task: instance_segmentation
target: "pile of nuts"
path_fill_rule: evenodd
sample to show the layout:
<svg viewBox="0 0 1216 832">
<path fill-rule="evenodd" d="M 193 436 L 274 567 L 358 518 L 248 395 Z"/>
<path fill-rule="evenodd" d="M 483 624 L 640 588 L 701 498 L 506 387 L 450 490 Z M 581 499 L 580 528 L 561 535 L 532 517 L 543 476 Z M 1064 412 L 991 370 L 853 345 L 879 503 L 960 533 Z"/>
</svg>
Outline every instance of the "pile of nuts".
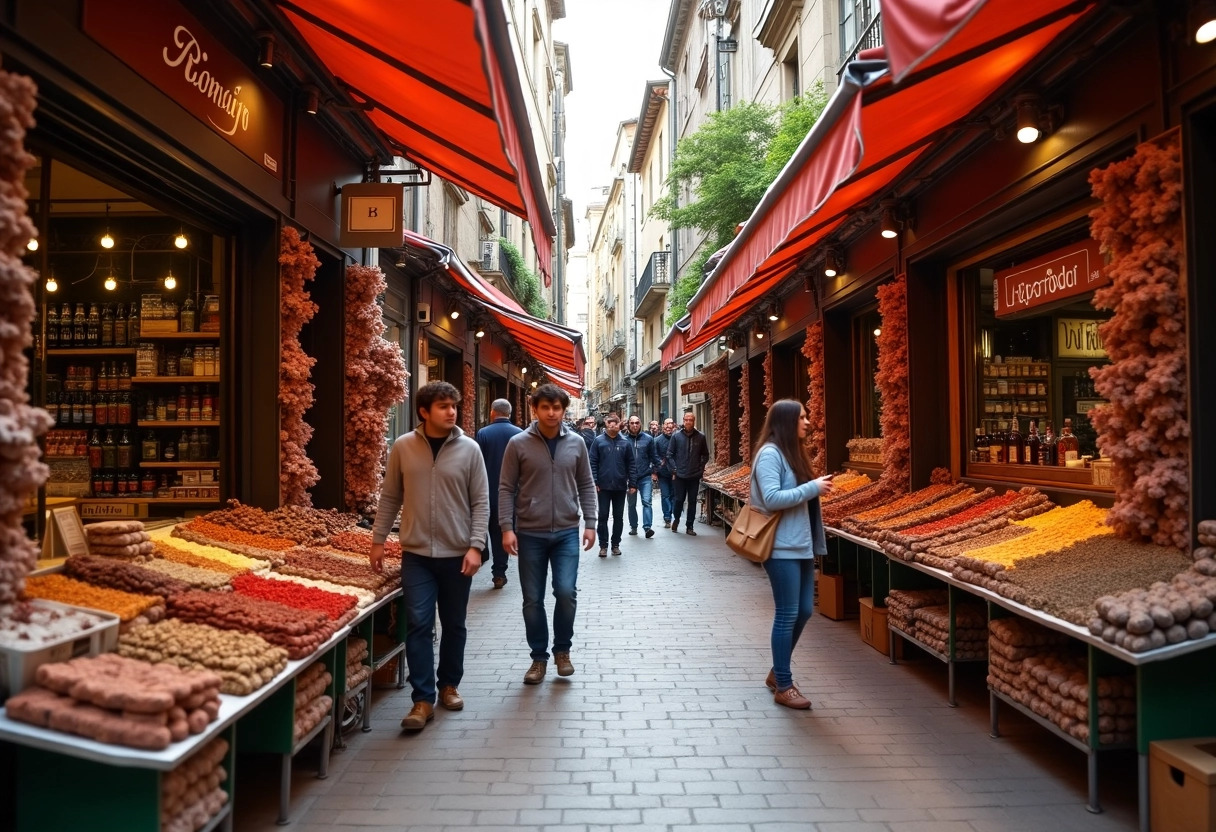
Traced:
<svg viewBox="0 0 1216 832">
<path fill-rule="evenodd" d="M 287 666 L 287 651 L 270 644 L 260 636 L 169 619 L 120 635 L 118 650 L 120 655 L 156 663 L 167 663 L 181 668 L 211 671 L 221 678 L 221 692 L 233 695 L 248 695 L 270 681 Z"/>
</svg>

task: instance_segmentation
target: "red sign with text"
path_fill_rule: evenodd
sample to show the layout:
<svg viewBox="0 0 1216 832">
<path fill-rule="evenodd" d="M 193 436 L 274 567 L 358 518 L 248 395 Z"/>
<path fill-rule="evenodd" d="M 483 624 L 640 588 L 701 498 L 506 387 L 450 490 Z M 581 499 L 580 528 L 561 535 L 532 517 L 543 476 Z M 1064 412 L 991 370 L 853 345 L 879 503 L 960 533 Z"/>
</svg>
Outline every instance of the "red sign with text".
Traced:
<svg viewBox="0 0 1216 832">
<path fill-rule="evenodd" d="M 1007 316 L 1089 292 L 1111 282 L 1104 269 L 1104 260 L 1096 241 L 1084 240 L 1008 269 L 997 271 L 994 276 L 994 309 L 997 317 Z"/>
<path fill-rule="evenodd" d="M 256 79 L 252 70 L 229 52 L 176 0 L 84 0 L 83 27 L 85 33 L 276 178 L 280 178 L 279 161 L 283 144 L 284 109 L 282 103 Z"/>
</svg>

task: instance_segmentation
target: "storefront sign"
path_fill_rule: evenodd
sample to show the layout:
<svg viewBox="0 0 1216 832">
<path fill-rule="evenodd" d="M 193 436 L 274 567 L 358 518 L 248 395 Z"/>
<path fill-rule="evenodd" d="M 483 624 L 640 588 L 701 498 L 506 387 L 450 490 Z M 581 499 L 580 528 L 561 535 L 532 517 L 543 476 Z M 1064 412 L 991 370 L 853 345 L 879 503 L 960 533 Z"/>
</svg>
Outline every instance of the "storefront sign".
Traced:
<svg viewBox="0 0 1216 832">
<path fill-rule="evenodd" d="M 147 504 L 129 500 L 116 500 L 112 502 L 89 502 L 80 504 L 80 513 L 83 518 L 90 519 L 134 518 L 146 516 Z"/>
<path fill-rule="evenodd" d="M 1110 282 L 1103 268 L 1103 258 L 1096 241 L 1086 240 L 1064 248 L 1011 268 L 996 272 L 994 276 L 994 304 L 996 317 L 1011 315 L 1091 291 Z"/>
<path fill-rule="evenodd" d="M 83 31 L 276 178 L 280 178 L 279 161 L 284 135 L 283 104 L 254 77 L 254 71 L 229 52 L 175 0 L 84 0 Z"/>
<path fill-rule="evenodd" d="M 361 183 L 343 185 L 341 197 L 341 220 L 340 245 L 344 248 L 361 248 L 400 247 L 403 243 L 403 223 L 404 185 L 400 183 Z"/>
<path fill-rule="evenodd" d="M 1098 329 L 1102 321 L 1093 319 L 1074 319 L 1060 318 L 1057 322 L 1057 357 L 1064 358 L 1106 359 L 1107 355 L 1104 348 L 1104 344 Z"/>
</svg>

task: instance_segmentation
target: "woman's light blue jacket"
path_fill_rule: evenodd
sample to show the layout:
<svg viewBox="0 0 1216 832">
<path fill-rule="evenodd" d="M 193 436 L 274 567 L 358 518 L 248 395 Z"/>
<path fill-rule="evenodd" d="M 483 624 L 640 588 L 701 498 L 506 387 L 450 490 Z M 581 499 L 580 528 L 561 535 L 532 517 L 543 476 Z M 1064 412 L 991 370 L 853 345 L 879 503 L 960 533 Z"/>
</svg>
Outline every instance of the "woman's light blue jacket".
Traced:
<svg viewBox="0 0 1216 832">
<path fill-rule="evenodd" d="M 777 529 L 772 557 L 776 559 L 803 559 L 827 553 L 823 521 L 818 500 L 819 488 L 813 480 L 798 485 L 795 473 L 776 446 L 766 443 L 754 457 L 751 482 L 750 506 L 769 514 L 784 510 Z"/>
</svg>

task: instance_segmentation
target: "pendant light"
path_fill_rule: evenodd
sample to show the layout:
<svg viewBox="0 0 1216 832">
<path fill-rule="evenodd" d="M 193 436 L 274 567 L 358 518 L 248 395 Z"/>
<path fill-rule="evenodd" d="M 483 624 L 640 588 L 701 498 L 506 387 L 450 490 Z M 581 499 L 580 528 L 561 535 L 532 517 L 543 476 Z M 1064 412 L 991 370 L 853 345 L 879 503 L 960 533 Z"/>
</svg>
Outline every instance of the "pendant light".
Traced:
<svg viewBox="0 0 1216 832">
<path fill-rule="evenodd" d="M 45 288 L 46 292 L 51 293 L 57 292 L 58 288 L 58 283 L 54 273 L 54 269 L 52 265 L 50 273 L 45 282 Z"/>
<path fill-rule="evenodd" d="M 117 281 L 112 271 L 105 277 L 104 288 L 108 291 L 114 291 L 117 287 Z"/>
<path fill-rule="evenodd" d="M 184 228 L 182 228 L 174 239 L 174 244 L 177 249 L 183 249 L 187 248 L 189 244 L 189 240 L 184 233 Z"/>
<path fill-rule="evenodd" d="M 166 290 L 171 290 L 176 289 L 177 281 L 170 268 L 163 280 L 163 285 Z"/>
<path fill-rule="evenodd" d="M 107 202 L 105 209 L 106 219 L 106 231 L 99 241 L 103 249 L 111 249 L 115 246 L 115 241 L 110 232 L 109 224 L 110 206 Z"/>
</svg>

